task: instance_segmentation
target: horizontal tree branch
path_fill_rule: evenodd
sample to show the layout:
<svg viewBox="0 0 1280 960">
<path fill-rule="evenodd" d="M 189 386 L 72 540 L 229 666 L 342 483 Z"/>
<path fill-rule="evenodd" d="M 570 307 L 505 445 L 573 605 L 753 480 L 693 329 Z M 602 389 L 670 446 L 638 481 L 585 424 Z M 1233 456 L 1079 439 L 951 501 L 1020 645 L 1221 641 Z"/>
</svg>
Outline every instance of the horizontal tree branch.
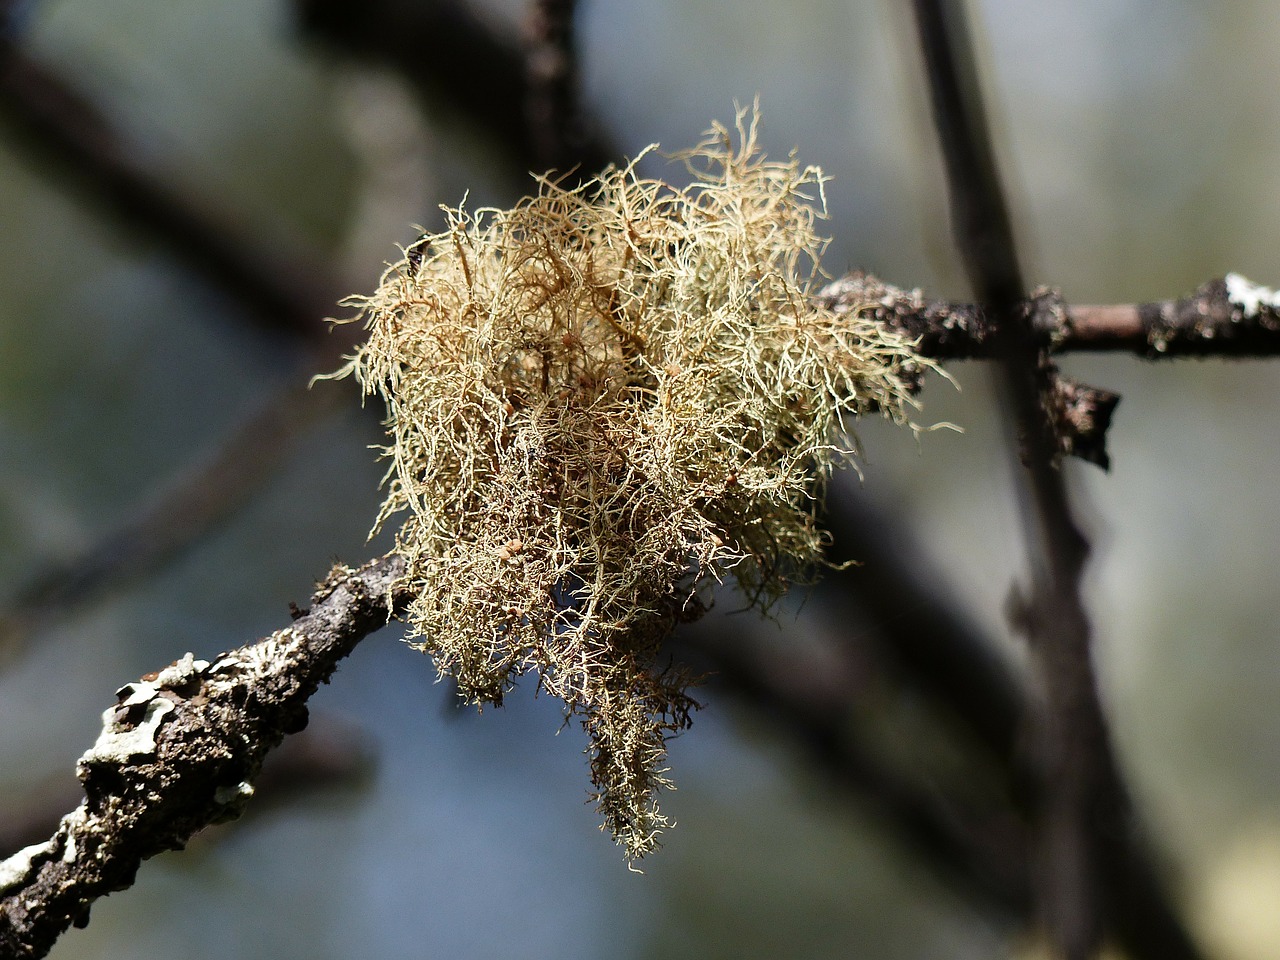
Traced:
<svg viewBox="0 0 1280 960">
<path fill-rule="evenodd" d="M 90 905 L 99 897 L 131 886 L 141 861 L 164 851 L 182 848 L 197 830 L 236 817 L 253 791 L 253 782 L 267 753 L 307 724 L 307 700 L 362 638 L 385 625 L 406 598 L 394 594 L 404 561 L 390 554 L 354 571 L 339 565 L 319 587 L 310 612 L 300 613 L 293 624 L 259 641 L 221 655 L 211 663 L 188 656 L 118 690 L 116 704 L 105 712 L 99 740 L 80 759 L 76 771 L 85 789 L 86 801 L 63 819 L 49 841 L 25 848 L 0 864 L 0 956 L 10 958 L 42 957 L 70 925 L 87 925 Z"/>
<path fill-rule="evenodd" d="M 289 389 L 248 420 L 211 454 L 125 525 L 68 562 L 38 573 L 0 609 L 0 663 L 21 644 L 30 624 L 71 611 L 99 595 L 103 583 L 120 581 L 124 569 L 150 570 L 160 558 L 187 545 L 253 489 L 278 461 L 285 436 L 328 408 L 297 389 Z M 1025 303 L 1035 331 L 1055 353 L 1121 351 L 1153 359 L 1184 357 L 1256 357 L 1280 355 L 1280 295 L 1232 274 L 1209 281 L 1187 298 L 1129 305 L 1067 306 L 1055 291 L 1037 291 Z M 988 313 L 978 305 L 926 298 L 919 289 L 906 290 L 859 271 L 826 285 L 817 295 L 819 302 L 838 311 L 869 310 L 878 321 L 918 341 L 921 355 L 937 361 L 991 358 L 995 354 L 994 326 Z M 1078 456 L 1105 468 L 1110 464 L 1104 442 L 1119 396 L 1058 376 L 1054 383 L 1060 453 Z M 346 337 L 335 338 L 329 349 L 336 354 L 356 328 L 345 325 Z M 917 368 L 907 371 L 919 388 L 925 371 Z"/>
<path fill-rule="evenodd" d="M 1151 360 L 1185 357 L 1256 357 L 1280 355 L 1280 294 L 1233 273 L 1209 281 L 1184 298 L 1134 304 L 1106 305 L 1069 305 L 1058 291 L 1041 287 L 1023 302 L 1034 334 L 1053 352 L 1130 352 Z M 856 271 L 827 285 L 818 294 L 819 301 L 836 310 L 864 309 L 881 322 L 919 341 L 919 353 L 937 361 L 997 358 L 999 352 L 996 325 L 990 313 L 979 305 L 926 298 L 919 289 L 906 290 L 889 284 L 870 274 Z"/>
</svg>

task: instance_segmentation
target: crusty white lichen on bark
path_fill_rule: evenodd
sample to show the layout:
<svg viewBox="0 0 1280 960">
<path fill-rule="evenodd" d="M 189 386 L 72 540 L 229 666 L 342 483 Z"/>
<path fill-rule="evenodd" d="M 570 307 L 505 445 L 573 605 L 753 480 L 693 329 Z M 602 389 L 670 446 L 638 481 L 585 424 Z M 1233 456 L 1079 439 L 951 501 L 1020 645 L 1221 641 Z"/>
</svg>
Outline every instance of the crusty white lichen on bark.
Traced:
<svg viewBox="0 0 1280 960">
<path fill-rule="evenodd" d="M 307 723 L 307 700 L 362 637 L 386 624 L 403 597 L 394 592 L 404 573 L 403 561 L 393 554 L 354 570 L 337 566 L 320 587 L 311 610 L 269 636 L 205 662 L 189 654 L 164 669 L 121 687 L 113 705 L 105 711 L 99 737 L 76 765 L 87 799 L 62 820 L 49 841 L 27 847 L 0 863 L 0 957 L 42 957 L 68 926 L 86 924 L 92 903 L 100 896 L 131 886 L 141 861 L 165 850 L 179 849 L 199 830 L 237 815 L 252 792 L 252 783 L 267 752 Z"/>
</svg>

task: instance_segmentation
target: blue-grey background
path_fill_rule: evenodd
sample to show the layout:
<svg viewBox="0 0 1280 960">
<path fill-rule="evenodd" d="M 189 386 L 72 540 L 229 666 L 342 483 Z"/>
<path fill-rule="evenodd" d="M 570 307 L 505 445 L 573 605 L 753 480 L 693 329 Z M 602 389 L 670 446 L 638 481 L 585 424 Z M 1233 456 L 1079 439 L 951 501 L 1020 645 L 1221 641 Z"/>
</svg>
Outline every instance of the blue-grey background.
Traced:
<svg viewBox="0 0 1280 960">
<path fill-rule="evenodd" d="M 937 879 L 830 789 L 764 723 L 713 700 L 671 752 L 678 789 L 665 803 L 679 825 L 642 875 L 629 873 L 588 806 L 581 734 L 527 689 L 501 711 L 456 712 L 431 666 L 387 631 L 363 643 L 312 705 L 359 727 L 376 746 L 377 768 L 364 787 L 319 793 L 143 865 L 137 886 L 96 904 L 90 926 L 61 940 L 54 958 L 211 957 L 754 957 L 977 958 L 1026 955 L 1020 939 Z M 1175 890 L 1200 934 L 1223 958 L 1266 958 L 1280 939 L 1280 630 L 1276 626 L 1280 373 L 1275 363 L 1164 363 L 1107 357 L 1066 360 L 1067 372 L 1125 395 L 1111 437 L 1113 472 L 1068 466 L 1096 546 L 1087 587 L 1105 696 L 1136 798 L 1174 869 Z M 1280 20 L 1273 3 L 987 1 L 970 5 L 1028 274 L 1078 302 L 1125 302 L 1179 295 L 1229 269 L 1280 286 L 1280 101 L 1274 67 Z M 0 142 L 0 595 L 115 526 L 296 373 L 297 359 L 238 320 L 235 306 L 151 242 L 96 217 L 61 179 Z M 365 290 L 439 203 L 507 201 L 474 139 L 428 109 L 425 118 L 393 80 L 299 44 L 280 0 L 168 5 L 150 0 L 45 0 L 30 6 L 30 46 L 98 102 L 164 172 L 255 231 L 332 259 L 351 293 Z M 587 101 L 613 137 L 632 153 L 654 140 L 676 149 L 759 93 L 768 150 L 819 164 L 832 175 L 829 272 L 856 265 L 939 296 L 966 294 L 949 239 L 943 184 L 905 5 L 884 1 L 582 0 L 580 25 Z M 287 461 L 242 510 L 161 574 L 32 635 L 30 650 L 0 677 L 0 802 L 17 805 L 38 779 L 70 775 L 118 685 L 189 651 L 207 657 L 278 627 L 335 557 L 359 562 L 378 500 L 377 427 L 349 384 L 321 385 L 351 395 L 346 411 L 300 431 Z M 922 420 L 963 426 L 920 437 L 868 423 L 862 495 L 904 518 L 985 625 L 1004 636 L 1002 605 L 1021 563 L 1009 468 L 982 367 L 961 365 L 925 391 Z M 734 629 L 798 634 L 814 612 L 796 603 L 773 625 L 735 621 Z M 516 30 L 521 4 L 488 0 L 498 28 Z"/>
</svg>

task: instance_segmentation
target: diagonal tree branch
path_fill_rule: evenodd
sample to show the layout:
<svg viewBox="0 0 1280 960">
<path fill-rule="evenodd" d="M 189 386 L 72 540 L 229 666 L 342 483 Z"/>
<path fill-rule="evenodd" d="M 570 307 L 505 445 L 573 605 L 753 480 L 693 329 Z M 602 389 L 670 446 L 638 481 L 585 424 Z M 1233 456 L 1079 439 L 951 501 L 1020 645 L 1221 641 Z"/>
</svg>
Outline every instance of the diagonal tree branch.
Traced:
<svg viewBox="0 0 1280 960">
<path fill-rule="evenodd" d="M 314 339 L 325 330 L 319 321 L 341 290 L 330 295 L 323 280 L 334 272 L 306 259 L 299 250 L 284 252 L 266 247 L 219 208 L 171 184 L 89 99 L 80 94 L 59 74 L 25 53 L 6 32 L 0 32 L 0 120 L 18 135 L 30 158 L 45 166 L 51 160 L 96 208 L 134 230 L 143 230 L 163 240 L 166 248 L 195 272 L 238 300 L 262 327 Z"/>
<path fill-rule="evenodd" d="M 106 711 L 99 739 L 79 760 L 78 771 L 87 799 L 63 820 L 49 841 L 26 848 L 0 864 L 0 957 L 43 957 L 69 925 L 85 926 L 93 900 L 131 885 L 141 861 L 166 850 L 179 849 L 201 828 L 236 817 L 249 796 L 264 756 L 287 735 L 307 725 L 307 700 L 363 637 L 385 625 L 406 598 L 392 594 L 404 562 L 391 554 L 355 570 L 336 566 L 314 596 L 314 606 L 288 627 L 257 642 L 221 655 L 211 663 L 187 656 L 172 665 L 121 688 L 115 705 Z"/>
</svg>

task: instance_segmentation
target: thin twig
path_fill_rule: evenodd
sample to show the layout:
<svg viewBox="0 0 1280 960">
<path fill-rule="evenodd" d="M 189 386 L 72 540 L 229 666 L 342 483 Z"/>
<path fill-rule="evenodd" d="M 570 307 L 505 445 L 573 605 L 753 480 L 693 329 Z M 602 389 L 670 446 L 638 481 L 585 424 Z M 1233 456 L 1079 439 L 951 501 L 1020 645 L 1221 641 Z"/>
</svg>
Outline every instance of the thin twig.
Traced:
<svg viewBox="0 0 1280 960">
<path fill-rule="evenodd" d="M 1137 304 L 1069 305 L 1057 290 L 1039 289 L 1017 305 L 1036 345 L 1055 354 L 1078 352 L 1132 353 L 1150 360 L 1196 357 L 1260 357 L 1280 355 L 1280 317 L 1276 292 L 1256 285 L 1237 274 L 1209 280 L 1191 294 L 1181 298 Z M 952 302 L 928 298 L 920 290 L 899 288 L 867 273 L 853 272 L 819 290 L 818 300 L 837 310 L 857 309 L 867 311 L 879 321 L 917 340 L 919 354 L 938 361 L 999 358 L 1000 354 L 998 327 L 994 313 L 979 303 Z"/>
<path fill-rule="evenodd" d="M 307 723 L 307 700 L 362 638 L 386 624 L 403 598 L 391 594 L 403 572 L 403 560 L 391 554 L 354 571 L 337 567 L 316 593 L 313 608 L 273 635 L 205 662 L 190 656 L 119 689 L 115 705 L 106 711 L 99 739 L 80 760 L 77 769 L 87 799 L 63 819 L 51 839 L 18 852 L 0 865 L 0 957 L 15 958 L 43 957 L 68 926 L 87 924 L 90 906 L 100 896 L 131 886 L 140 862 L 163 851 L 181 848 L 201 828 L 236 817 L 253 791 L 253 782 L 267 753 Z"/>
<path fill-rule="evenodd" d="M 996 319 L 996 352 L 1003 357 L 1000 377 L 1003 396 L 1021 441 L 1025 473 L 1026 540 L 1032 563 L 1030 592 L 1020 611 L 1020 624 L 1030 644 L 1043 698 L 1038 718 L 1037 761 L 1043 775 L 1039 812 L 1040 852 L 1036 883 L 1040 910 L 1051 949 L 1065 960 L 1084 960 L 1096 954 L 1108 923 L 1107 904 L 1118 891 L 1108 889 L 1104 847 L 1132 829 L 1129 803 L 1116 765 L 1097 692 L 1090 652 L 1090 625 L 1081 600 L 1080 583 L 1089 548 L 1073 517 L 1057 458 L 1059 450 L 1052 413 L 1044 399 L 1055 372 L 1019 304 L 1025 293 L 1011 224 L 992 149 L 962 7 L 939 0 L 916 0 L 914 8 L 950 190 L 954 233 L 976 295 Z"/>
</svg>

